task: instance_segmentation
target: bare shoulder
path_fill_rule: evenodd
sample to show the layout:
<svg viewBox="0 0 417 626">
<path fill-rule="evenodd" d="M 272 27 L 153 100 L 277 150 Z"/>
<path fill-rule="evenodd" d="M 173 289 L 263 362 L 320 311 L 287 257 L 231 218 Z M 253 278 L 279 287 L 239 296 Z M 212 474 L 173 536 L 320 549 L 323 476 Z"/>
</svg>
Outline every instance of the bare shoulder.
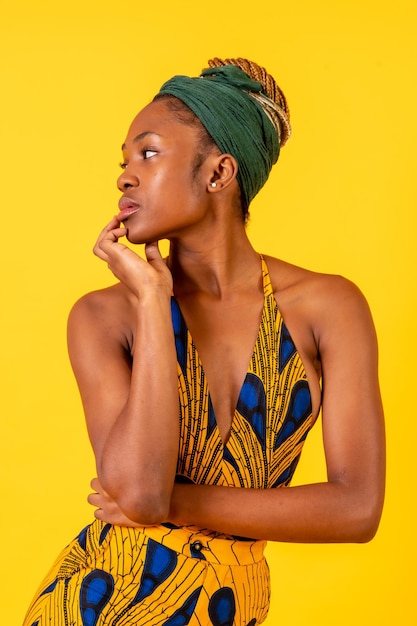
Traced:
<svg viewBox="0 0 417 626">
<path fill-rule="evenodd" d="M 73 306 L 70 312 L 68 322 L 68 328 L 69 342 L 73 336 L 91 334 L 97 337 L 101 337 L 107 341 L 116 340 L 127 349 L 131 347 L 132 343 L 134 308 L 134 297 L 123 284 L 119 283 L 110 287 L 90 292 L 81 297 Z"/>
<path fill-rule="evenodd" d="M 339 275 L 316 272 L 294 265 L 273 257 L 265 256 L 271 278 L 271 282 L 277 297 L 292 300 L 309 300 L 310 306 L 314 305 L 320 308 L 326 308 L 330 306 L 340 307 L 343 301 L 350 300 L 360 306 L 366 306 L 366 299 L 358 287 L 351 280 Z"/>
<path fill-rule="evenodd" d="M 80 315 L 93 316 L 96 320 L 106 318 L 110 314 L 116 311 L 122 312 L 130 305 L 130 300 L 126 289 L 120 282 L 109 287 L 89 292 L 76 301 L 71 310 L 70 317 Z"/>
<path fill-rule="evenodd" d="M 362 326 L 371 333 L 373 329 L 373 324 L 367 301 L 360 289 L 351 281 L 343 276 L 316 272 L 293 265 L 272 257 L 265 257 L 268 267 L 274 292 L 278 303 L 284 315 L 295 316 L 310 326 L 316 338 L 329 333 L 334 329 L 340 332 L 350 327 Z"/>
</svg>

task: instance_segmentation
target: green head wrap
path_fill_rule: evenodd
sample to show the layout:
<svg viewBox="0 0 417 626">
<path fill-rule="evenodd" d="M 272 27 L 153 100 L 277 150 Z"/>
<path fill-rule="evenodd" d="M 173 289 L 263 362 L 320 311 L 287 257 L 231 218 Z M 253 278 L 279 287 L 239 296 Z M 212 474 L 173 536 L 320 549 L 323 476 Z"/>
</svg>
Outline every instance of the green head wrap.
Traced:
<svg viewBox="0 0 417 626">
<path fill-rule="evenodd" d="M 262 98 L 262 84 L 253 80 L 243 71 L 232 64 L 221 67 L 211 68 L 203 71 L 201 77 L 193 78 L 182 76 L 174 76 L 162 86 L 160 93 L 174 96 L 186 104 L 199 119 L 221 151 L 232 155 L 238 163 L 237 179 L 246 208 L 266 181 L 272 166 L 278 159 L 280 147 L 277 131 L 270 119 L 258 101 L 246 92 L 252 92 Z"/>
</svg>

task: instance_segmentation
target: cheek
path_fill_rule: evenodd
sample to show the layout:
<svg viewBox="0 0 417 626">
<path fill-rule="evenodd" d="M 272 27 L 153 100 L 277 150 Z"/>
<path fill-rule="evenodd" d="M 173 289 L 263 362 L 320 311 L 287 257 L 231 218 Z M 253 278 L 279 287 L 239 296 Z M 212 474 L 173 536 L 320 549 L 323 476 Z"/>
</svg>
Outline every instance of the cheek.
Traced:
<svg viewBox="0 0 417 626">
<path fill-rule="evenodd" d="M 167 168 L 161 171 L 157 171 L 151 176 L 150 183 L 153 189 L 157 189 L 162 193 L 169 193 L 171 189 L 172 191 L 178 188 L 178 189 L 184 186 L 184 182 L 181 170 L 174 167 L 172 168 Z"/>
<path fill-rule="evenodd" d="M 195 201 L 196 194 L 201 186 L 201 182 L 199 185 L 192 177 L 191 172 L 187 172 L 186 168 L 173 168 L 170 170 L 163 173 L 165 174 L 156 174 L 152 182 L 158 190 L 159 195 L 171 203 L 175 203 L 177 200 L 181 200 L 182 203 L 186 202 L 186 203 Z"/>
</svg>

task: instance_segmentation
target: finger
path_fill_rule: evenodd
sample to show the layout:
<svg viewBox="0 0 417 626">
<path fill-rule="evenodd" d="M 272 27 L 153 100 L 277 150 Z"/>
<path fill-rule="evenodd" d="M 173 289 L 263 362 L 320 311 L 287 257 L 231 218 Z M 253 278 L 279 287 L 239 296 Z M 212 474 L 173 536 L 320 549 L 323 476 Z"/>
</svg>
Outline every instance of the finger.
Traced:
<svg viewBox="0 0 417 626">
<path fill-rule="evenodd" d="M 97 493 L 92 493 L 88 495 L 87 500 L 88 503 L 93 506 L 100 508 L 103 503 L 103 499 L 101 495 Z"/>
<path fill-rule="evenodd" d="M 95 491 L 99 491 L 100 483 L 98 478 L 96 477 L 95 477 L 91 480 L 90 484 L 91 488 Z"/>
<path fill-rule="evenodd" d="M 118 243 L 119 238 L 125 236 L 127 232 L 127 228 L 118 227 L 107 232 L 97 241 L 97 245 L 103 249 L 105 245 L 109 244 L 112 245 L 115 243 Z"/>
<path fill-rule="evenodd" d="M 161 254 L 159 250 L 159 244 L 158 240 L 153 242 L 147 243 L 145 246 L 145 251 L 146 257 L 148 262 L 153 262 L 162 260 L 162 258 Z"/>
<path fill-rule="evenodd" d="M 109 262 L 109 254 L 115 251 L 115 244 L 118 244 L 122 249 L 127 247 L 119 243 L 119 238 L 125 236 L 127 232 L 127 229 L 121 227 L 105 232 L 97 241 L 93 249 L 94 254 L 103 260 Z"/>
<path fill-rule="evenodd" d="M 111 498 L 107 492 L 103 487 L 98 477 L 94 477 L 91 481 L 90 485 L 95 492 L 99 494 L 101 494 L 107 498 L 111 499 Z"/>
<path fill-rule="evenodd" d="M 112 230 L 117 227 L 120 226 L 120 222 L 121 223 L 117 216 L 113 216 L 109 223 L 105 226 L 102 232 L 103 233 L 104 233 L 109 230 Z"/>
<path fill-rule="evenodd" d="M 120 228 L 120 222 L 116 216 L 114 216 L 110 222 L 104 227 L 97 238 L 94 248 L 95 248 L 104 237 L 106 237 L 109 232 L 114 230 Z"/>
<path fill-rule="evenodd" d="M 116 228 L 120 227 L 120 223 L 118 219 L 114 216 L 111 221 L 106 225 L 100 233 L 97 239 L 97 241 L 98 241 L 104 237 L 108 232 Z"/>
<path fill-rule="evenodd" d="M 103 513 L 102 509 L 97 509 L 94 511 L 94 515 L 96 519 L 103 521 L 106 521 L 103 518 Z"/>
<path fill-rule="evenodd" d="M 126 229 L 119 228 L 108 232 L 105 236 L 98 240 L 95 245 L 93 249 L 94 254 L 103 260 L 108 261 L 109 259 L 109 255 L 116 250 L 114 246 L 116 244 L 124 249 L 127 247 L 119 243 L 118 239 L 126 234 Z"/>
<path fill-rule="evenodd" d="M 96 242 L 95 246 L 100 246 L 103 241 L 109 241 L 113 243 L 118 241 L 119 238 L 127 234 L 127 229 L 119 226 L 115 228 L 106 230 L 101 233 L 98 238 Z"/>
</svg>

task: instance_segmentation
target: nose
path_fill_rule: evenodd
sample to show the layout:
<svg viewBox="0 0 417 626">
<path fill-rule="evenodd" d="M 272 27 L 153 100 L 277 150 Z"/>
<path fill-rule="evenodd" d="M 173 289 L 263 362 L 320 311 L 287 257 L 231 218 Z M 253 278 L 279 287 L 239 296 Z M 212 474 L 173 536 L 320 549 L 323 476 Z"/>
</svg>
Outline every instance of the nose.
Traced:
<svg viewBox="0 0 417 626">
<path fill-rule="evenodd" d="M 139 181 L 136 175 L 130 172 L 128 166 L 122 173 L 117 180 L 117 186 L 120 191 L 123 192 L 133 187 L 139 187 Z"/>
</svg>

